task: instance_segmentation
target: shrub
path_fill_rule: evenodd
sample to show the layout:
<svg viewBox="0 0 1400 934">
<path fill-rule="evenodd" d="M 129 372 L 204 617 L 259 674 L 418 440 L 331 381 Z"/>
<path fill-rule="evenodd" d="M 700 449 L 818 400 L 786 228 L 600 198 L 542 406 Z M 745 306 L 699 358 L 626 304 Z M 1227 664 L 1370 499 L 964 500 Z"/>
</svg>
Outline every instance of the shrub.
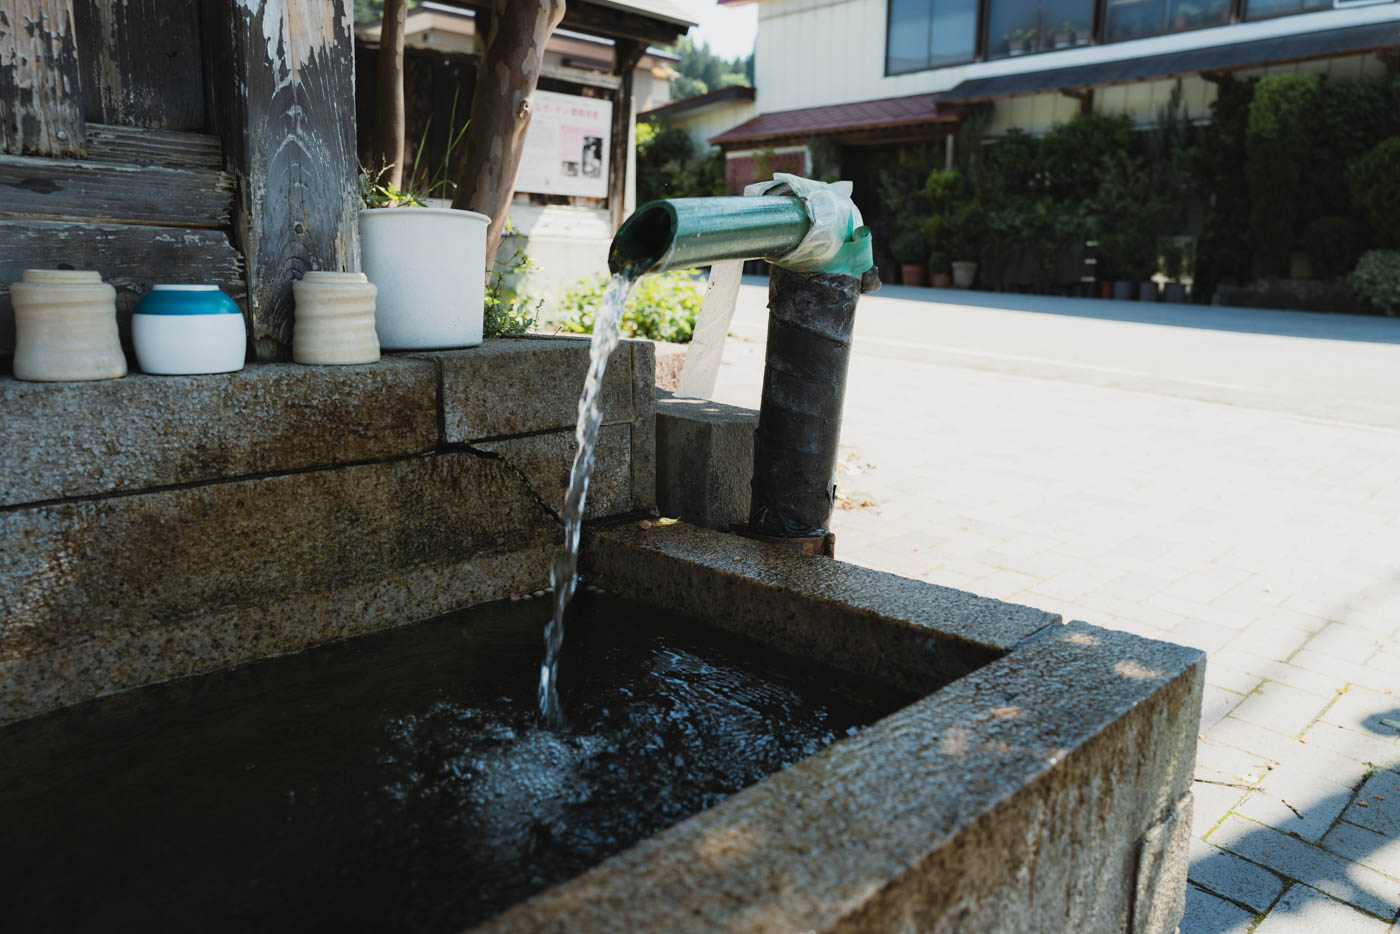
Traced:
<svg viewBox="0 0 1400 934">
<path fill-rule="evenodd" d="M 690 342 L 704 294 L 704 281 L 695 269 L 645 275 L 637 282 L 624 308 L 621 331 L 624 336 L 679 343 Z M 558 309 L 563 313 L 562 329 L 572 333 L 591 333 L 595 316 L 608 281 L 604 276 L 588 278 L 561 294 Z"/>
<path fill-rule="evenodd" d="M 1077 115 L 1068 121 L 1052 127 L 1041 140 L 1043 163 L 1050 190 L 1058 198 L 1082 201 L 1094 197 L 1106 155 L 1115 152 L 1131 152 L 1137 144 L 1131 118 L 1125 115 L 1095 114 Z"/>
<path fill-rule="evenodd" d="M 1337 216 L 1323 216 L 1312 221 L 1304 231 L 1304 241 L 1315 275 L 1323 279 L 1334 279 L 1346 273 L 1353 266 L 1363 249 L 1362 233 L 1357 223 L 1349 217 Z"/>
<path fill-rule="evenodd" d="M 928 243 L 922 230 L 915 228 L 900 231 L 894 236 L 891 242 L 891 252 L 897 262 L 904 264 L 919 264 L 924 262 L 929 252 Z"/>
<path fill-rule="evenodd" d="M 644 203 L 662 198 L 711 196 L 725 194 L 725 156 L 718 150 L 699 150 L 684 130 L 659 123 L 642 121 L 637 124 L 636 158 L 638 203 Z"/>
<path fill-rule="evenodd" d="M 516 246 L 506 261 L 499 258 L 503 250 L 510 250 L 510 245 L 520 236 L 507 218 L 503 228 L 503 234 L 496 260 L 488 271 L 483 306 L 483 336 L 489 338 L 503 337 L 525 332 L 537 321 L 543 300 L 530 298 L 520 291 L 522 278 L 537 267 L 521 247 Z"/>
<path fill-rule="evenodd" d="M 1379 241 L 1385 246 L 1400 246 L 1400 136 L 1394 136 L 1380 143 L 1364 155 L 1352 161 L 1346 172 L 1352 191 L 1353 201 L 1364 210 Z"/>
<path fill-rule="evenodd" d="M 1249 111 L 1247 134 L 1247 175 L 1250 197 L 1250 218 L 1256 273 L 1264 277 L 1287 277 L 1290 265 L 1290 251 L 1295 235 L 1300 183 L 1310 155 L 1311 119 L 1317 101 L 1320 78 L 1312 74 L 1267 75 L 1258 82 Z"/>
<path fill-rule="evenodd" d="M 1386 138 L 1400 134 L 1400 81 L 1392 78 L 1388 80 L 1327 80 L 1320 87 L 1316 108 L 1311 117 L 1311 160 L 1300 189 L 1300 210 L 1305 217 L 1349 214 L 1348 204 L 1361 205 L 1351 199 L 1345 172 L 1338 170 L 1369 151 Z"/>
<path fill-rule="evenodd" d="M 1372 250 L 1362 255 L 1349 279 L 1349 284 L 1360 298 L 1390 316 L 1400 315 L 1400 250 Z"/>
</svg>

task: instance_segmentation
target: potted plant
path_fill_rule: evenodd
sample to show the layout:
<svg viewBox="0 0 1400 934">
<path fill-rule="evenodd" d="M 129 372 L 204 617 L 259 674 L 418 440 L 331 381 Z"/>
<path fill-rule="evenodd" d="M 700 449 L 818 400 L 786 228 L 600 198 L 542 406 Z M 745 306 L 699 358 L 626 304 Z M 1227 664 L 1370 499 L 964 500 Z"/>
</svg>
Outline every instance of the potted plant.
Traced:
<svg viewBox="0 0 1400 934">
<path fill-rule="evenodd" d="M 1178 4 L 1173 21 L 1173 29 L 1184 29 L 1190 26 L 1200 25 L 1202 8 L 1192 3 L 1185 2 Z"/>
<path fill-rule="evenodd" d="M 1058 50 L 1070 47 L 1072 45 L 1075 33 L 1074 25 L 1070 21 L 1065 20 L 1056 28 L 1053 34 L 1053 47 Z"/>
<path fill-rule="evenodd" d="M 1082 46 L 1090 44 L 1092 37 L 1091 29 L 1086 25 L 1082 24 L 1076 24 L 1074 32 L 1074 44 L 1077 46 Z"/>
<path fill-rule="evenodd" d="M 1186 299 L 1186 286 L 1180 281 L 1185 272 L 1187 261 L 1187 246 L 1179 238 L 1169 238 L 1162 241 L 1159 251 L 1160 255 L 1160 271 L 1168 280 L 1164 287 L 1164 301 L 1182 304 Z"/>
<path fill-rule="evenodd" d="M 1017 29 L 1003 35 L 1003 39 L 1008 43 L 1008 53 L 1012 56 L 1018 56 L 1026 53 L 1033 31 L 1026 29 Z"/>
<path fill-rule="evenodd" d="M 1206 8 L 1205 16 L 1208 23 L 1224 23 L 1229 21 L 1229 4 L 1228 0 L 1210 0 Z"/>
<path fill-rule="evenodd" d="M 944 251 L 935 250 L 930 253 L 928 261 L 932 287 L 939 288 L 948 288 L 951 284 L 950 268 L 948 256 Z"/>
<path fill-rule="evenodd" d="M 915 228 L 907 228 L 896 233 L 891 245 L 891 250 L 896 262 L 900 264 L 902 285 L 924 286 L 925 264 L 928 253 L 928 247 L 922 230 Z"/>
<path fill-rule="evenodd" d="M 363 272 L 377 288 L 375 323 L 380 346 L 385 349 L 417 349 L 471 347 L 482 342 L 488 217 L 480 213 L 429 205 L 429 199 L 449 197 L 453 186 L 449 175 L 452 152 L 466 131 L 450 120 L 447 146 L 440 165 L 431 171 L 421 163 L 429 136 L 426 126 L 411 168 L 402 187 L 392 184 L 389 165 L 372 172 L 362 169 L 359 180 L 361 206 L 359 221 Z"/>
</svg>

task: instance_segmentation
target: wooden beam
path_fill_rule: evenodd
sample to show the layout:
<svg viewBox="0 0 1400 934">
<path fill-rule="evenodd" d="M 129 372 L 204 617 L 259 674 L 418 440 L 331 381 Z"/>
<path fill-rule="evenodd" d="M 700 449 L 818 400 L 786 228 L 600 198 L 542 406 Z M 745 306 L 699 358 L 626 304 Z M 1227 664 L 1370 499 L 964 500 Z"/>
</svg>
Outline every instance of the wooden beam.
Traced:
<svg viewBox="0 0 1400 934">
<path fill-rule="evenodd" d="M 0 190 L 7 192 L 0 201 L 0 217 L 12 219 L 76 220 L 103 223 L 122 223 L 190 227 L 226 227 L 229 222 L 234 185 L 231 175 L 215 169 L 189 169 L 110 164 L 0 155 Z"/>
<path fill-rule="evenodd" d="M 627 170 L 629 162 L 633 155 L 630 137 L 633 119 L 633 92 L 635 69 L 646 48 L 645 44 L 634 40 L 620 39 L 614 43 L 614 73 L 621 79 L 614 101 L 612 116 L 611 147 L 609 165 L 608 203 L 612 227 L 615 232 L 625 218 Z"/>
<path fill-rule="evenodd" d="M 18 155 L 65 156 L 82 157 L 85 149 L 85 124 L 83 99 L 74 27 L 73 0 L 7 0 L 0 8 L 0 152 Z"/>
<path fill-rule="evenodd" d="M 203 133 L 126 127 L 87 123 L 87 161 L 94 162 L 188 168 L 222 169 L 222 150 L 218 137 Z"/>
<path fill-rule="evenodd" d="M 1080 106 L 1080 112 L 1083 116 L 1093 113 L 1094 99 L 1094 92 L 1093 88 L 1081 89 L 1061 89 L 1060 93 L 1065 96 L 1069 97 L 1078 101 Z"/>
<path fill-rule="evenodd" d="M 259 360 L 289 359 L 293 315 L 292 282 L 307 270 L 356 271 L 359 267 L 356 133 L 352 4 L 347 0 L 291 0 L 251 3 L 241 0 L 202 0 L 201 7 L 211 114 L 223 147 L 225 166 L 237 182 L 232 233 L 246 260 L 249 330 Z"/>
<path fill-rule="evenodd" d="M 650 17 L 640 13 L 629 13 L 614 7 L 605 7 L 583 0 L 569 0 L 565 14 L 559 28 L 615 39 L 633 39 L 647 44 L 672 45 L 687 32 L 688 27 Z M 475 11 L 478 17 L 479 35 L 487 35 L 487 29 L 481 25 L 481 15 L 491 15 L 492 0 L 443 0 L 446 4 Z"/>
</svg>

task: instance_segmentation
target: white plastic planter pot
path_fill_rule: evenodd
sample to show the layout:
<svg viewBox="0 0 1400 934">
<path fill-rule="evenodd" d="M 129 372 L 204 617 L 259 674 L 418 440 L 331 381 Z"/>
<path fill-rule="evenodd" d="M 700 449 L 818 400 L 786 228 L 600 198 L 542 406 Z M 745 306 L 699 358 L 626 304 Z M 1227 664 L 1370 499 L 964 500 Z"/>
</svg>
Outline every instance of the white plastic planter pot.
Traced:
<svg viewBox="0 0 1400 934">
<path fill-rule="evenodd" d="M 210 374 L 241 370 L 244 366 L 247 342 L 243 316 L 235 302 L 215 285 L 182 285 L 156 284 L 140 301 L 132 317 L 132 339 L 139 366 L 145 373 L 167 375 Z"/>
<path fill-rule="evenodd" d="M 479 213 L 444 208 L 394 207 L 359 211 L 363 272 L 378 289 L 374 320 L 381 348 L 395 350 L 469 347 L 481 344 L 483 336 L 483 303 L 485 284 L 485 244 L 489 218 Z"/>
</svg>

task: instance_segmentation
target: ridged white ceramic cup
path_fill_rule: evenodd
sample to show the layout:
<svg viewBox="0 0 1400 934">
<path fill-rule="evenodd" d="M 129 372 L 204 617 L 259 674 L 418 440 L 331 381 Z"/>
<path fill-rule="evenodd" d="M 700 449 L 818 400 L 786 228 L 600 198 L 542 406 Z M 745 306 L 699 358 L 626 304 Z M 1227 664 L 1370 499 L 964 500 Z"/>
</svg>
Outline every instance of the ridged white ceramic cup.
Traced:
<svg viewBox="0 0 1400 934">
<path fill-rule="evenodd" d="M 16 324 L 16 339 L 13 368 L 15 378 L 32 381 L 82 381 L 111 379 L 126 376 L 127 367 L 118 336 L 114 287 L 103 282 L 99 272 L 70 270 L 24 270 L 21 281 L 10 285 Z"/>
<path fill-rule="evenodd" d="M 347 272 L 311 271 L 293 285 L 295 312 L 291 354 L 296 363 L 314 365 L 345 365 L 374 363 L 380 358 L 380 349 L 375 327 L 375 301 L 377 289 L 363 273 Z"/>
</svg>

